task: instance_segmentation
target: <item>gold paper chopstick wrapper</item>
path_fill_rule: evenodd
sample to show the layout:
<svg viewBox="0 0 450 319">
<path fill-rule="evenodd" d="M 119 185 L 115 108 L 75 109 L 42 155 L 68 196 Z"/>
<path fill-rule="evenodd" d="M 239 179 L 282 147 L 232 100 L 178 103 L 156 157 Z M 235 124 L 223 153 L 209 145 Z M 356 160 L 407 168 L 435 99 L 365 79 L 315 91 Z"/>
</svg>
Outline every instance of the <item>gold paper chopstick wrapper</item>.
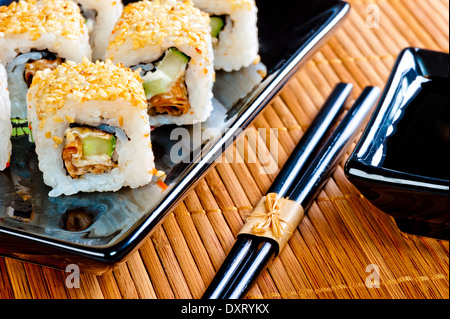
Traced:
<svg viewBox="0 0 450 319">
<path fill-rule="evenodd" d="M 302 206 L 296 202 L 285 198 L 281 198 L 275 193 L 270 193 L 263 197 L 249 216 L 244 226 L 240 232 L 240 234 L 248 234 L 256 236 L 263 237 L 273 240 L 278 243 L 279 247 L 278 252 L 282 250 L 289 240 L 295 229 L 300 222 L 304 215 L 304 210 Z"/>
</svg>

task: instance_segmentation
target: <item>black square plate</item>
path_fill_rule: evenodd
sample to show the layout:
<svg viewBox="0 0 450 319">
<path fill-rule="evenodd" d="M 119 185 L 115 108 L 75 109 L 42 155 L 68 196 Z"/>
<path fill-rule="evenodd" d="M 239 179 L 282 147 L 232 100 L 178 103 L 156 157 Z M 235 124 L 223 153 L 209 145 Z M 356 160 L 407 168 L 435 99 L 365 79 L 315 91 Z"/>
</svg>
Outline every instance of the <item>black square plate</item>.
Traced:
<svg viewBox="0 0 450 319">
<path fill-rule="evenodd" d="M 216 132 L 207 136 L 198 147 L 192 147 L 193 151 L 176 163 L 172 162 L 169 155 L 172 147 L 177 144 L 176 127 L 165 126 L 152 131 L 152 143 L 156 159 L 156 167 L 166 172 L 169 189 L 164 192 L 153 184 L 134 190 L 126 188 L 114 193 L 88 193 L 52 198 L 48 197 L 49 188 L 42 182 L 42 174 L 38 169 L 34 146 L 25 138 L 14 138 L 12 158 L 10 168 L 0 173 L 0 255 L 16 258 L 63 269 L 70 264 L 77 264 L 82 271 L 100 274 L 109 270 L 117 263 L 125 260 L 164 218 L 169 210 L 175 206 L 225 149 L 248 125 L 306 59 L 343 19 L 349 10 L 349 6 L 346 2 L 334 0 L 301 1 L 297 0 L 281 0 L 275 5 L 270 0 L 257 0 L 261 63 L 237 72 L 228 73 L 218 72 L 214 89 L 215 99 L 215 108 L 210 120 L 202 125 L 201 131 Z M 88 223 L 88 227 L 81 231 L 67 231 L 67 223 Z M 195 132 L 196 127 L 183 127 L 189 132 Z M 175 138 L 171 141 L 170 136 L 175 132 Z M 266 76 L 261 77 L 261 69 Z M 0 4 L 10 3 L 1 0 Z M 187 142 L 193 146 L 193 140 Z"/>
</svg>

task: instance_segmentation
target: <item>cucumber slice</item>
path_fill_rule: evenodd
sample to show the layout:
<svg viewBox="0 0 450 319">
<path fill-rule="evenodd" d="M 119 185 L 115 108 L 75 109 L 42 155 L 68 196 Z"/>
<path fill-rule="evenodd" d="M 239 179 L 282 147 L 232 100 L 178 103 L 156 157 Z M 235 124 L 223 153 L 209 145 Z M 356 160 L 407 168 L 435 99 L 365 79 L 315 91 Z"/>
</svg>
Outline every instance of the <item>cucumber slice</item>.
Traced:
<svg viewBox="0 0 450 319">
<path fill-rule="evenodd" d="M 158 70 L 148 74 L 149 76 L 144 77 L 145 82 L 143 84 L 144 89 L 147 100 L 156 95 L 162 94 L 168 91 L 170 83 L 173 81 L 164 73 Z"/>
<path fill-rule="evenodd" d="M 12 132 L 12 137 L 27 135 L 31 134 L 30 133 L 30 130 L 28 126 L 28 122 L 26 119 L 12 118 L 11 121 L 13 129 Z"/>
<path fill-rule="evenodd" d="M 185 71 L 190 58 L 175 48 L 169 48 L 161 62 L 156 65 L 156 71 L 147 73 L 143 78 L 144 82 L 143 84 L 147 100 L 154 96 L 160 94 L 167 92 L 171 86 L 178 78 L 181 73 Z"/>
<path fill-rule="evenodd" d="M 116 139 L 113 135 L 109 139 L 99 138 L 101 137 L 88 136 L 82 140 L 83 152 L 83 156 L 96 156 L 105 154 L 109 157 L 111 157 L 116 145 Z"/>
<path fill-rule="evenodd" d="M 223 29 L 225 25 L 225 22 L 223 18 L 218 16 L 212 16 L 210 17 L 211 23 L 210 21 L 211 29 L 211 36 L 215 38 L 217 38 L 219 34 Z"/>
<path fill-rule="evenodd" d="M 180 51 L 173 47 L 168 49 L 166 54 L 161 62 L 157 65 L 157 69 L 164 73 L 175 82 L 180 72 L 185 70 L 185 68 L 189 62 L 190 58 Z"/>
</svg>

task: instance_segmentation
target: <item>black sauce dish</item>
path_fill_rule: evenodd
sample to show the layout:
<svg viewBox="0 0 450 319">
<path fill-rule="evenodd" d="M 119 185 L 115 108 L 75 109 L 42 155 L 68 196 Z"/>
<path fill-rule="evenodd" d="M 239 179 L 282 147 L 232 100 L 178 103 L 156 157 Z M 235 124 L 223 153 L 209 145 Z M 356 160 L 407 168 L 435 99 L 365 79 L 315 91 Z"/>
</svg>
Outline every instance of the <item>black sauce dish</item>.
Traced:
<svg viewBox="0 0 450 319">
<path fill-rule="evenodd" d="M 347 161 L 345 167 L 345 175 L 373 205 L 393 217 L 400 231 L 406 234 L 424 236 L 444 240 L 449 240 L 449 86 L 449 54 L 416 48 L 406 48 L 399 55 L 378 105 L 359 142 Z"/>
</svg>

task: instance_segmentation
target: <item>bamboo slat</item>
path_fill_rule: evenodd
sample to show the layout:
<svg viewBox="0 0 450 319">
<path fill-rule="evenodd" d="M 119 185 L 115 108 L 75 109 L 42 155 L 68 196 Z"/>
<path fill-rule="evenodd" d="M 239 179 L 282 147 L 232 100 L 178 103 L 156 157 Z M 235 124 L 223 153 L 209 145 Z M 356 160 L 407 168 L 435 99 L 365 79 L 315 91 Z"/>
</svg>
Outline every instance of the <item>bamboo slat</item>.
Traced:
<svg viewBox="0 0 450 319">
<path fill-rule="evenodd" d="M 195 263 L 195 261 L 190 252 L 187 243 L 183 236 L 181 236 L 181 231 L 173 215 L 169 215 L 163 227 L 170 243 L 174 250 L 175 255 L 182 271 L 186 279 L 188 286 L 193 298 L 200 298 L 206 287 L 206 286 Z"/>
<path fill-rule="evenodd" d="M 98 279 L 99 285 L 103 295 L 104 299 L 121 299 L 122 297 L 116 281 L 113 274 L 110 272 L 98 277 Z"/>
<path fill-rule="evenodd" d="M 151 281 L 141 258 L 140 257 L 138 252 L 135 252 L 127 262 L 127 265 L 132 279 L 139 297 L 139 298 L 144 299 L 156 299 L 156 294 L 153 288 Z"/>
<path fill-rule="evenodd" d="M 174 293 L 171 288 L 165 272 L 160 262 L 154 246 L 153 245 L 152 240 L 148 240 L 140 249 L 140 254 L 144 264 L 152 280 L 154 290 L 158 298 L 163 299 L 171 299 L 175 298 Z"/>
<path fill-rule="evenodd" d="M 293 77 L 240 137 L 224 153 L 209 172 L 128 260 L 113 271 L 100 276 L 81 274 L 80 288 L 71 288 L 66 285 L 67 272 L 7 258 L 0 258 L 0 299 L 149 299 L 200 298 L 232 246 L 247 216 L 268 188 L 332 90 L 339 81 L 354 84 L 353 101 L 366 86 L 377 86 L 383 89 L 395 60 L 402 49 L 411 46 L 449 52 L 449 0 L 349 0 L 352 9 L 345 23 Z M 256 284 L 247 295 L 249 299 L 449 299 L 449 242 L 403 234 L 397 228 L 392 218 L 375 208 L 345 177 L 342 162 L 309 210 L 286 247 L 261 275 Z M 379 268 L 380 288 L 369 288 L 366 284 L 369 266 Z M 274 172 L 269 164 L 276 163 Z M 276 140 L 271 133 L 277 133 Z"/>
<path fill-rule="evenodd" d="M 35 299 L 47 299 L 50 297 L 46 288 L 45 278 L 43 278 L 42 269 L 39 267 L 29 263 L 24 263 L 24 268 L 27 278 L 31 292 L 32 297 Z"/>
<path fill-rule="evenodd" d="M 179 205 L 174 211 L 174 215 L 185 239 L 190 251 L 191 251 L 197 267 L 202 278 L 205 284 L 209 283 L 212 279 L 215 273 L 214 267 L 209 257 L 206 248 L 202 244 L 202 240 L 198 233 L 192 220 L 191 216 L 184 205 Z"/>
<path fill-rule="evenodd" d="M 138 299 L 138 293 L 135 286 L 130 274 L 129 270 L 126 264 L 121 264 L 118 268 L 113 271 L 114 272 L 114 276 L 121 294 L 125 299 Z"/>
<path fill-rule="evenodd" d="M 6 263 L 5 259 L 1 258 L 0 261 L 0 298 L 3 299 L 13 299 L 14 297 L 14 292 L 8 275 L 8 271 L 6 267 Z"/>
<path fill-rule="evenodd" d="M 223 214 L 225 219 L 234 239 L 237 235 L 242 227 L 244 223 L 242 218 L 237 207 L 234 203 L 229 195 L 226 190 L 226 188 L 216 170 L 212 170 L 206 177 L 206 181 L 218 205 L 219 209 Z"/>
<path fill-rule="evenodd" d="M 7 271 L 10 276 L 10 281 L 13 292 L 16 299 L 32 299 L 32 294 L 30 289 L 29 284 L 24 267 L 22 262 L 16 260 L 10 259 L 5 259 L 6 267 Z"/>
<path fill-rule="evenodd" d="M 170 244 L 162 228 L 157 228 L 151 238 L 165 271 L 168 280 L 175 297 L 181 299 L 192 298 L 192 294 L 191 294 L 185 278 L 183 274 L 180 266 L 177 261 L 176 257 Z"/>
</svg>

